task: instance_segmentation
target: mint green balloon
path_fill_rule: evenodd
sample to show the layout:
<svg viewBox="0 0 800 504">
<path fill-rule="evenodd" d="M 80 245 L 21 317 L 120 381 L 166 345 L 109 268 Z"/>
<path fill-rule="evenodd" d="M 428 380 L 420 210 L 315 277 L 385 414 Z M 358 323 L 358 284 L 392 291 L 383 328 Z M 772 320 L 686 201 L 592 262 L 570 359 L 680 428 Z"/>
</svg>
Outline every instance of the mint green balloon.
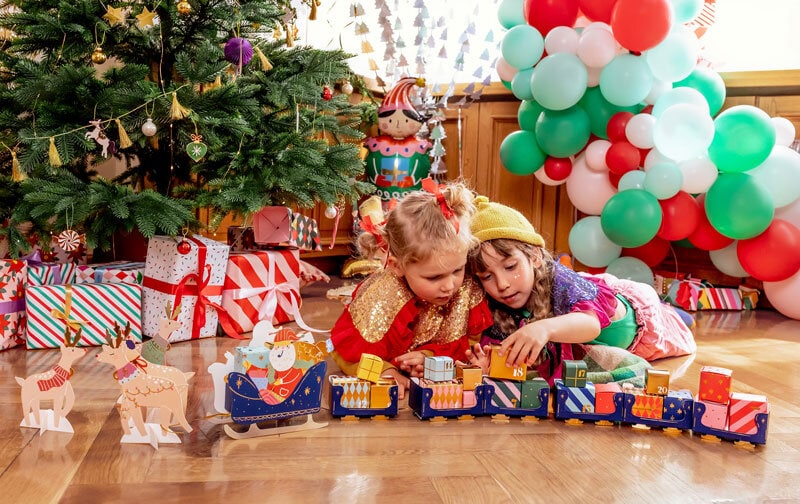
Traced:
<svg viewBox="0 0 800 504">
<path fill-rule="evenodd" d="M 519 107 L 517 116 L 519 125 L 522 130 L 535 131 L 535 126 L 540 114 L 544 109 L 541 105 L 534 100 L 523 100 Z"/>
<path fill-rule="evenodd" d="M 534 68 L 530 83 L 534 99 L 544 107 L 551 110 L 563 110 L 576 105 L 587 89 L 588 75 L 585 65 L 575 54 L 561 52 L 544 57 Z"/>
<path fill-rule="evenodd" d="M 657 199 L 662 200 L 670 198 L 674 196 L 680 191 L 683 180 L 683 174 L 675 163 L 670 162 L 656 163 L 647 170 L 643 186 L 644 190 L 654 195 Z"/>
<path fill-rule="evenodd" d="M 524 24 L 525 20 L 523 10 L 523 0 L 502 0 L 498 9 L 497 17 L 501 25 L 506 29 L 510 29 L 518 25 Z"/>
<path fill-rule="evenodd" d="M 644 190 L 631 189 L 619 192 L 610 198 L 606 203 L 601 212 L 601 224 L 604 233 L 611 241 L 625 248 L 635 248 L 645 244 L 655 237 L 661 225 L 663 216 L 661 208 L 656 197 Z"/>
<path fill-rule="evenodd" d="M 605 272 L 618 278 L 631 280 L 653 286 L 654 284 L 654 276 L 650 267 L 640 259 L 628 256 L 624 256 L 618 258 L 610 263 L 607 267 Z"/>
<path fill-rule="evenodd" d="M 704 4 L 704 0 L 671 0 L 674 18 L 673 24 L 676 25 L 686 23 L 694 19 L 701 11 Z"/>
<path fill-rule="evenodd" d="M 520 70 L 532 68 L 540 59 L 544 51 L 544 40 L 540 32 L 532 26 L 526 24 L 522 24 L 513 27 L 506 33 L 501 44 L 501 52 L 504 59 L 508 64 Z"/>
<path fill-rule="evenodd" d="M 739 105 L 726 110 L 719 115 L 714 121 L 714 137 L 708 149 L 709 157 L 721 172 L 744 172 L 756 167 L 766 160 L 770 154 L 775 144 L 776 134 L 774 126 L 768 114 L 759 108 L 748 105 Z"/>
<path fill-rule="evenodd" d="M 502 164 L 510 173 L 517 175 L 528 175 L 532 174 L 541 168 L 546 158 L 546 155 L 539 146 L 536 139 L 536 135 L 532 132 L 523 130 L 519 130 L 511 133 L 505 137 L 500 146 L 499 153 Z"/>
<path fill-rule="evenodd" d="M 538 118 L 535 129 L 535 134 L 538 142 L 544 152 L 551 156 L 559 158 L 565 158 L 578 153 L 585 147 L 591 135 L 590 123 L 588 115 L 581 107 L 575 106 L 564 110 L 556 111 L 544 109 Z"/>
<path fill-rule="evenodd" d="M 605 267 L 620 256 L 622 248 L 610 240 L 603 232 L 599 216 L 587 216 L 577 221 L 570 230 L 568 238 L 569 248 L 575 258 L 583 264 L 590 267 Z"/>
<path fill-rule="evenodd" d="M 522 100 L 529 100 L 533 99 L 533 95 L 531 87 L 531 78 L 533 71 L 532 67 L 524 70 L 519 70 L 513 78 L 511 82 L 512 92 L 517 99 Z"/>
<path fill-rule="evenodd" d="M 611 103 L 603 97 L 599 87 L 594 87 L 588 88 L 579 102 L 579 106 L 589 115 L 591 133 L 600 138 L 607 139 L 607 123 L 611 116 L 621 111 L 629 111 L 635 114 L 642 110 L 645 105 L 640 103 L 629 107 L 621 107 Z"/>
<path fill-rule="evenodd" d="M 709 107 L 709 112 L 712 117 L 717 115 L 722 107 L 726 97 L 726 89 L 725 84 L 721 76 L 715 71 L 708 68 L 696 67 L 688 77 L 679 81 L 673 83 L 673 87 L 689 87 L 698 91 L 703 95 L 707 102 Z"/>
<path fill-rule="evenodd" d="M 652 87 L 654 79 L 650 69 L 645 58 L 631 54 L 619 54 L 603 68 L 600 75 L 599 86 L 603 95 L 610 103 L 620 106 L 633 106 L 643 101 L 648 95 Z"/>
<path fill-rule="evenodd" d="M 721 173 L 708 190 L 705 197 L 705 210 L 710 224 L 722 235 L 738 240 L 742 240 L 752 238 L 760 234 L 768 228 L 774 217 L 774 205 L 770 191 L 754 177 L 746 173 Z"/>
</svg>

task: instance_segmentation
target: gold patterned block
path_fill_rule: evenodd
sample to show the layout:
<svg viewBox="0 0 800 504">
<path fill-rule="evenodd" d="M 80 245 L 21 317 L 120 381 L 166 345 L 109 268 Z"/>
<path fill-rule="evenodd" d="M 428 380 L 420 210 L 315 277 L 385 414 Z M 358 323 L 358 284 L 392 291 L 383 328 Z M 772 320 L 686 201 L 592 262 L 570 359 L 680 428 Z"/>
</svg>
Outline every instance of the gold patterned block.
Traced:
<svg viewBox="0 0 800 504">
<path fill-rule="evenodd" d="M 645 389 L 647 393 L 657 395 L 664 396 L 668 395 L 670 383 L 670 371 L 661 369 L 645 369 Z"/>
<path fill-rule="evenodd" d="M 430 405 L 432 409 L 451 409 L 460 408 L 463 394 L 463 388 L 461 384 L 454 382 L 445 383 L 441 382 L 424 381 L 424 385 L 434 391 L 430 400 Z"/>
<path fill-rule="evenodd" d="M 466 391 L 475 390 L 476 387 L 482 383 L 482 369 L 478 366 L 472 366 L 466 367 L 458 366 L 456 369 L 456 377 L 462 384 L 464 390 Z"/>
<path fill-rule="evenodd" d="M 526 379 L 527 367 L 526 365 L 510 367 L 506 365 L 506 357 L 499 355 L 500 345 L 493 345 L 491 351 L 490 362 L 489 377 L 497 379 L 503 379 L 523 381 Z"/>
<path fill-rule="evenodd" d="M 370 354 L 365 353 L 361 355 L 356 374 L 358 378 L 375 383 L 379 382 L 383 367 L 383 361 L 380 357 Z"/>
</svg>

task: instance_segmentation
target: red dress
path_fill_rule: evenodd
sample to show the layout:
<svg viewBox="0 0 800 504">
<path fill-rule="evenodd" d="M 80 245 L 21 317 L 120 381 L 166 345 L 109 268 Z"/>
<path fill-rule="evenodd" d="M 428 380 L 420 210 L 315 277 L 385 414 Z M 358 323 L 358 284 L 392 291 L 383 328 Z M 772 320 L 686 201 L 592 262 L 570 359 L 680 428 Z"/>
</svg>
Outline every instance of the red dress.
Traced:
<svg viewBox="0 0 800 504">
<path fill-rule="evenodd" d="M 422 351 L 431 356 L 448 356 L 456 360 L 465 360 L 471 337 L 477 341 L 482 331 L 492 325 L 493 319 L 481 286 L 471 278 L 467 278 L 452 299 L 444 306 L 435 306 L 418 299 L 409 288 L 405 280 L 384 269 L 372 274 L 355 290 L 353 300 L 338 319 L 331 332 L 332 355 L 345 373 L 354 375 L 362 353 L 372 354 L 384 359 L 384 370 L 393 366 L 393 359 L 411 351 Z"/>
</svg>

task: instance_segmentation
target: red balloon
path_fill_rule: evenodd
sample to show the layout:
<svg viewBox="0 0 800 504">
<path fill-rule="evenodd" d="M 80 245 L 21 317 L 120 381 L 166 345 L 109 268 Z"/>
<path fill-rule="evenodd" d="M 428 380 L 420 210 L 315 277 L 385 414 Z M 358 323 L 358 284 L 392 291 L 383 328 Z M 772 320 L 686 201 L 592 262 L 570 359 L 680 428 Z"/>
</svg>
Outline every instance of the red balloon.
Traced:
<svg viewBox="0 0 800 504">
<path fill-rule="evenodd" d="M 691 244 L 700 249 L 708 251 L 717 250 L 724 248 L 731 244 L 734 240 L 719 233 L 710 223 L 705 212 L 704 207 L 705 194 L 700 194 L 696 199 L 697 205 L 702 209 L 697 227 L 687 238 Z"/>
<path fill-rule="evenodd" d="M 800 247 L 800 229 L 790 222 L 780 219 L 774 219 L 767 229 L 757 236 L 744 240 L 740 240 L 737 244 L 737 256 L 743 269 L 756 279 L 767 282 L 775 282 L 784 280 L 794 275 L 800 268 L 800 256 L 797 252 Z"/>
<path fill-rule="evenodd" d="M 672 24 L 672 10 L 669 0 L 617 0 L 612 12 L 610 24 L 614 35 L 618 43 L 628 50 L 641 52 L 653 48 L 666 38 L 670 31 Z"/>
<path fill-rule="evenodd" d="M 614 172 L 608 170 L 607 174 L 609 181 L 612 185 L 613 187 L 618 189 L 618 185 L 620 180 L 621 179 L 623 174 L 618 174 Z"/>
<path fill-rule="evenodd" d="M 645 166 L 645 162 L 648 155 L 652 149 L 639 149 L 640 157 L 640 166 Z"/>
<path fill-rule="evenodd" d="M 588 273 L 593 274 L 600 274 L 605 272 L 606 271 L 606 267 L 591 267 L 583 265 L 585 269 Z"/>
<path fill-rule="evenodd" d="M 681 240 L 688 237 L 697 229 L 701 219 L 701 214 L 705 212 L 698 204 L 696 200 L 689 194 L 683 191 L 679 191 L 676 195 L 670 198 L 659 201 L 662 211 L 663 218 L 661 226 L 656 236 L 660 237 L 666 240 L 674 241 Z"/>
<path fill-rule="evenodd" d="M 572 160 L 569 158 L 561 158 L 547 157 L 543 166 L 546 174 L 551 180 L 558 181 L 564 180 L 571 174 L 572 168 Z"/>
<path fill-rule="evenodd" d="M 573 27 L 577 19 L 578 13 L 578 0 L 525 0 L 523 4 L 523 13 L 527 23 L 537 29 L 543 37 L 553 28 L 557 26 L 562 26 Z"/>
<path fill-rule="evenodd" d="M 626 111 L 621 111 L 612 115 L 609 119 L 606 126 L 606 133 L 610 142 L 627 141 L 626 130 L 627 124 L 634 115 L 633 113 Z"/>
<path fill-rule="evenodd" d="M 610 21 L 613 8 L 617 0 L 579 0 L 579 5 L 582 13 L 589 19 L 593 21 L 600 21 L 608 24 Z"/>
<path fill-rule="evenodd" d="M 669 241 L 656 236 L 649 242 L 641 246 L 634 248 L 623 248 L 621 254 L 623 256 L 633 257 L 639 259 L 652 268 L 663 262 L 669 253 L 670 245 Z"/>
<path fill-rule="evenodd" d="M 606 154 L 606 163 L 610 171 L 620 175 L 622 175 L 630 171 L 635 170 L 640 166 L 640 153 L 638 149 L 627 141 L 618 141 L 611 144 Z"/>
</svg>

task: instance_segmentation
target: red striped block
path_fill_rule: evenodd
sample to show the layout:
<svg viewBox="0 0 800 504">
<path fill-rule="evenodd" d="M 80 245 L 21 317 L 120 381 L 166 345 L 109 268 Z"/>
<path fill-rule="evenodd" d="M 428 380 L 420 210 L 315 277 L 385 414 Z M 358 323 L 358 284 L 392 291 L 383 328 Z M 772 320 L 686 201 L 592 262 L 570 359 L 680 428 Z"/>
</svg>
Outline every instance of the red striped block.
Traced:
<svg viewBox="0 0 800 504">
<path fill-rule="evenodd" d="M 730 431 L 745 434 L 757 434 L 756 413 L 769 413 L 767 398 L 763 395 L 732 392 L 730 396 L 729 410 L 728 419 Z"/>
<path fill-rule="evenodd" d="M 26 318 L 25 311 L 25 292 L 27 285 L 27 277 L 25 261 L 0 259 L 0 351 L 24 344 Z"/>
<path fill-rule="evenodd" d="M 741 296 L 737 288 L 723 288 L 705 287 L 701 293 L 698 300 L 698 308 L 702 310 L 742 310 L 743 308 Z"/>
<path fill-rule="evenodd" d="M 238 252 L 230 253 L 223 287 L 222 298 L 222 306 L 230 315 L 234 329 L 240 334 L 252 331 L 255 324 L 261 320 L 270 320 L 274 325 L 295 320 L 298 314 L 301 301 L 299 290 L 299 252 L 296 248 L 282 250 Z"/>
<path fill-rule="evenodd" d="M 62 345 L 66 322 L 64 317 L 82 327 L 82 334 L 77 346 L 98 346 L 106 343 L 106 330 L 113 331 L 115 321 L 121 328 L 130 323 L 131 330 L 131 339 L 137 342 L 141 342 L 141 287 L 137 285 L 118 283 L 112 284 L 93 284 L 30 286 L 26 292 L 26 313 L 28 318 L 27 339 L 27 349 L 56 348 Z"/>
</svg>

